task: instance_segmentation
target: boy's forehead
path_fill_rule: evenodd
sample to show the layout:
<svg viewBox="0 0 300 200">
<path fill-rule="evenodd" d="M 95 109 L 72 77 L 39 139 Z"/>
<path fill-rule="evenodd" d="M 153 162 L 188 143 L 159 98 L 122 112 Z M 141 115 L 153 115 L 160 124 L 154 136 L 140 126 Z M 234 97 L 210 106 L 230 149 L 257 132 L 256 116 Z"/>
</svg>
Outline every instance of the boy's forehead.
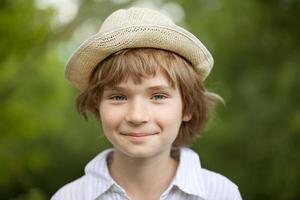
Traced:
<svg viewBox="0 0 300 200">
<path fill-rule="evenodd" d="M 148 87 L 146 87 L 146 90 L 173 90 L 173 88 L 171 86 L 167 85 L 152 85 Z M 105 90 L 114 90 L 123 91 L 130 90 L 131 87 L 129 87 L 126 85 L 118 85 L 114 86 L 109 86 L 105 87 Z"/>
<path fill-rule="evenodd" d="M 166 76 L 161 73 L 157 73 L 155 76 L 151 77 L 141 77 L 141 82 L 135 82 L 133 78 L 132 77 L 128 77 L 126 80 L 122 80 L 120 83 L 112 85 L 108 85 L 103 89 L 108 90 L 124 90 L 132 88 L 130 87 L 142 86 L 143 88 L 147 88 L 147 90 L 170 90 L 174 89 L 171 85 L 170 81 L 166 78 Z"/>
</svg>

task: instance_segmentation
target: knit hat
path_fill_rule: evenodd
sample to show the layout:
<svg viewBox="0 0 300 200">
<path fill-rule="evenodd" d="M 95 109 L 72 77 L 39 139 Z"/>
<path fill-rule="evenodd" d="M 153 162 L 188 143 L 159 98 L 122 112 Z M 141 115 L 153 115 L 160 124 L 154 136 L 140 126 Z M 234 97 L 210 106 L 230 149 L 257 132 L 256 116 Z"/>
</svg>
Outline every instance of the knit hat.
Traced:
<svg viewBox="0 0 300 200">
<path fill-rule="evenodd" d="M 73 53 L 68 62 L 65 69 L 65 76 L 73 85 L 81 91 L 84 91 L 88 85 L 90 75 L 95 67 L 108 56 L 123 49 L 130 48 L 141 48 L 145 47 L 162 49 L 171 51 L 180 55 L 189 61 L 192 65 L 200 70 L 202 82 L 207 77 L 211 70 L 213 65 L 213 59 L 210 53 L 197 37 L 196 37 L 191 33 L 175 24 L 170 18 L 154 10 L 146 8 L 131 8 L 127 9 L 121 9 L 114 12 L 109 16 L 105 20 L 100 28 L 99 32 L 89 38 L 81 44 L 77 50 Z"/>
</svg>

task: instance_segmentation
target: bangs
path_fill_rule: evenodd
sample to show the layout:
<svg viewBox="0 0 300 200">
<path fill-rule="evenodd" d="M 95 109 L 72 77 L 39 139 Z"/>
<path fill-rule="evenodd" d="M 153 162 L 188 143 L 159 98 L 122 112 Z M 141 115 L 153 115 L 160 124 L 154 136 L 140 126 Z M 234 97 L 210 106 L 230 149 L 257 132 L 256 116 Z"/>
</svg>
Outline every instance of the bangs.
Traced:
<svg viewBox="0 0 300 200">
<path fill-rule="evenodd" d="M 97 84 L 98 87 L 103 85 L 115 86 L 130 79 L 136 84 L 141 84 L 144 79 L 151 78 L 157 75 L 157 73 L 162 73 L 165 77 L 172 88 L 174 88 L 177 84 L 175 69 L 174 65 L 178 65 L 177 59 L 172 52 L 167 51 L 158 49 L 148 48 L 141 48 L 137 49 L 126 49 L 118 52 L 108 57 L 97 66 L 93 72 L 90 81 L 91 85 Z"/>
</svg>

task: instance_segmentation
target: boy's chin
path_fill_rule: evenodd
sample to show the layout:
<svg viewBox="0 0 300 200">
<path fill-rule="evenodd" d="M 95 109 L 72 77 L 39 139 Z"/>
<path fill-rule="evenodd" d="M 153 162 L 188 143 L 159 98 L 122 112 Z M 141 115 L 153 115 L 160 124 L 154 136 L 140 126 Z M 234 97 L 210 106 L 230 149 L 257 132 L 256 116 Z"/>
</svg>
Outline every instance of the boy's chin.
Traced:
<svg viewBox="0 0 300 200">
<path fill-rule="evenodd" d="M 118 149 L 118 151 L 121 151 L 121 154 L 129 158 L 136 159 L 149 159 L 160 155 L 163 154 L 164 151 L 170 151 L 171 147 L 164 150 L 159 150 L 159 148 L 149 147 L 141 146 L 139 147 L 131 147 L 127 149 Z"/>
</svg>

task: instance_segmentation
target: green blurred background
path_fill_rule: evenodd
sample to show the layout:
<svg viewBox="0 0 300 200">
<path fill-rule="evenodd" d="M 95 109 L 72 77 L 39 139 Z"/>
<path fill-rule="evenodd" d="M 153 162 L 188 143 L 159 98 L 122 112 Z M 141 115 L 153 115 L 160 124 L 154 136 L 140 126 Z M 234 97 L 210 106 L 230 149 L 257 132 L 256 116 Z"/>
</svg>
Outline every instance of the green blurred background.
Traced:
<svg viewBox="0 0 300 200">
<path fill-rule="evenodd" d="M 219 94 L 226 100 L 226 106 L 217 106 L 203 135 L 192 147 L 200 154 L 203 166 L 211 170 L 224 174 L 239 186 L 243 198 L 252 200 L 265 199 L 281 200 L 300 199 L 300 148 L 299 144 L 300 130 L 300 40 L 300 0 L 294 0 L 178 0 L 174 1 L 162 0 L 142 1 L 114 0 L 0 0 L 0 172 L 0 199 L 21 200 L 42 200 L 49 199 L 53 193 L 63 185 L 81 176 L 86 163 L 100 151 L 110 146 L 101 133 L 101 129 L 95 120 L 84 121 L 77 113 L 74 104 L 74 99 L 78 93 L 64 78 L 64 65 L 71 54 L 81 42 L 96 32 L 104 18 L 116 9 L 131 6 L 153 7 L 166 13 L 178 24 L 188 29 L 198 36 L 213 54 L 215 59 L 215 66 L 206 84 L 210 90 Z"/>
</svg>

